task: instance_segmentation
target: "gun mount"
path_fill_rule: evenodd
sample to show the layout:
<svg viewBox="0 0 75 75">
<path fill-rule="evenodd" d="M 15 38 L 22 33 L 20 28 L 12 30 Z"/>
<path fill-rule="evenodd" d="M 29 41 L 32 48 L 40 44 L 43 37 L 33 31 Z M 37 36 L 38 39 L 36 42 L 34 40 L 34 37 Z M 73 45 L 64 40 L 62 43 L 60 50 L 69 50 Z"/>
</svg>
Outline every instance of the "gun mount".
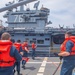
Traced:
<svg viewBox="0 0 75 75">
<path fill-rule="evenodd" d="M 26 5 L 26 4 L 37 0 L 23 0 L 25 1 L 20 1 L 17 3 L 8 5 L 8 6 L 1 8 L 0 7 L 0 12 L 2 12 L 8 10 L 13 10 L 11 9 L 15 8 L 19 6 Z"/>
</svg>

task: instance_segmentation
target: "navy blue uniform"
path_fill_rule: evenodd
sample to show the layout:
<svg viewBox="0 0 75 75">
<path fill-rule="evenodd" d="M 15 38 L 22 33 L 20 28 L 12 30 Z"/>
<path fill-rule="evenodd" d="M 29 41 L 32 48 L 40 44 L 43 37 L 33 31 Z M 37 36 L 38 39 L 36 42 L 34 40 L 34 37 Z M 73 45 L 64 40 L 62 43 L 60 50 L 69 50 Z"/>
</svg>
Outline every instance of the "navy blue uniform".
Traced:
<svg viewBox="0 0 75 75">
<path fill-rule="evenodd" d="M 35 59 L 35 49 L 32 49 L 32 59 Z"/>
<path fill-rule="evenodd" d="M 0 75 L 13 75 L 13 70 L 14 66 L 10 66 L 12 67 L 4 67 L 6 68 L 2 67 L 4 68 L 0 67 Z M 16 48 L 12 46 L 11 50 L 10 51 L 10 56 L 14 57 L 16 60 L 18 62 L 22 60 L 22 57 L 16 49 Z"/>
<path fill-rule="evenodd" d="M 23 57 L 28 57 L 28 52 L 24 50 L 23 51 Z M 22 60 L 22 68 L 25 69 L 25 67 L 26 61 L 24 60 Z M 25 46 L 28 50 L 28 46 L 29 45 Z"/>
<path fill-rule="evenodd" d="M 15 63 L 16 71 L 17 69 L 18 74 L 20 74 L 20 61 L 19 61 Z M 18 52 L 23 52 L 21 45 L 20 47 L 20 51 Z"/>
</svg>

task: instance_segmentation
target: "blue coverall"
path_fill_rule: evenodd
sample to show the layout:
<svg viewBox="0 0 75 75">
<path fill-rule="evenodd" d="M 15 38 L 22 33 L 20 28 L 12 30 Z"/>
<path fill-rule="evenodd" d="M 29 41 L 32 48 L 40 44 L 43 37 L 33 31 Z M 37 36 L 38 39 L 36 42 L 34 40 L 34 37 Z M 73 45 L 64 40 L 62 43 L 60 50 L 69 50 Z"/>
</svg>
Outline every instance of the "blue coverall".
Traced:
<svg viewBox="0 0 75 75">
<path fill-rule="evenodd" d="M 0 75 L 14 75 L 13 71 L 14 65 L 10 67 L 4 67 L 6 68 L 2 67 L 4 68 L 0 67 Z M 10 56 L 14 57 L 16 60 L 18 62 L 22 60 L 22 57 L 16 49 L 16 48 L 12 46 L 10 52 Z"/>
<path fill-rule="evenodd" d="M 32 49 L 32 59 L 35 59 L 35 49 L 36 48 Z"/>
<path fill-rule="evenodd" d="M 71 56 L 67 56 L 63 57 L 63 63 L 61 68 L 61 72 L 60 75 L 72 75 L 72 72 L 75 67 L 75 55 Z M 74 45 L 74 43 L 69 40 L 66 44 L 66 51 L 70 53 L 72 48 Z"/>
<path fill-rule="evenodd" d="M 20 73 L 20 61 L 18 62 L 16 62 L 15 65 L 17 72 Z M 22 47 L 20 47 L 20 51 L 18 52 L 23 52 Z"/>
<path fill-rule="evenodd" d="M 28 52 L 24 50 L 23 51 L 23 57 L 28 57 Z M 26 61 L 24 60 L 22 60 L 22 68 L 26 69 L 25 68 Z M 27 47 L 28 49 L 28 46 L 24 46 Z"/>
</svg>

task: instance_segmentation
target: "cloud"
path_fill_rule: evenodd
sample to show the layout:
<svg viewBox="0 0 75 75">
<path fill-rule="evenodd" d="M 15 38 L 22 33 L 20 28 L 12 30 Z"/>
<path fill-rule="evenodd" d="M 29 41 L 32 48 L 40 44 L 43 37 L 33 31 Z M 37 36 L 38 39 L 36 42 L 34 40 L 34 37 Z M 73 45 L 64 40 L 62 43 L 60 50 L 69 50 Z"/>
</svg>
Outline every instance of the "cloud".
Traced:
<svg viewBox="0 0 75 75">
<path fill-rule="evenodd" d="M 74 19 L 75 19 L 74 15 L 75 15 L 74 11 L 75 13 L 75 7 L 74 9 L 75 5 L 75 3 L 74 5 L 75 1 L 73 0 L 72 1 L 66 0 L 57 0 L 55 1 L 53 0 L 51 6 L 49 4 L 51 3 L 47 2 L 47 6 L 49 7 L 50 6 L 51 11 L 51 15 L 48 17 L 52 17 L 49 19 L 52 19 L 53 23 L 53 26 L 57 27 L 58 25 L 56 24 L 62 24 L 60 25 L 64 24 L 67 25 L 71 27 L 71 25 L 75 23 Z M 66 26 L 65 25 L 65 27 L 66 27 Z"/>
</svg>

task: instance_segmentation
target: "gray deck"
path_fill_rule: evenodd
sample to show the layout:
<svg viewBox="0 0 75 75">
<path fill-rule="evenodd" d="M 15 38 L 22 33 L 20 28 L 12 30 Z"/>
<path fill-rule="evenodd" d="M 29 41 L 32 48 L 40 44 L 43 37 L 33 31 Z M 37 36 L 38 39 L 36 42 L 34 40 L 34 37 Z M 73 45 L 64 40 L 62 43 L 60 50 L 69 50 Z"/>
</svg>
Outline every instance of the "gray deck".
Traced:
<svg viewBox="0 0 75 75">
<path fill-rule="evenodd" d="M 24 71 L 21 67 L 21 73 L 24 75 L 52 75 L 55 70 L 57 67 L 59 63 L 59 58 L 57 57 L 46 57 L 47 60 L 43 60 L 46 58 L 44 57 L 36 57 L 35 60 L 31 59 L 31 56 L 30 59 L 27 63 L 26 65 L 26 69 Z M 60 75 L 60 70 L 61 66 L 56 73 L 55 75 Z M 15 75 L 17 75 L 16 72 Z M 42 63 L 43 63 L 43 64 L 42 65 Z"/>
</svg>

